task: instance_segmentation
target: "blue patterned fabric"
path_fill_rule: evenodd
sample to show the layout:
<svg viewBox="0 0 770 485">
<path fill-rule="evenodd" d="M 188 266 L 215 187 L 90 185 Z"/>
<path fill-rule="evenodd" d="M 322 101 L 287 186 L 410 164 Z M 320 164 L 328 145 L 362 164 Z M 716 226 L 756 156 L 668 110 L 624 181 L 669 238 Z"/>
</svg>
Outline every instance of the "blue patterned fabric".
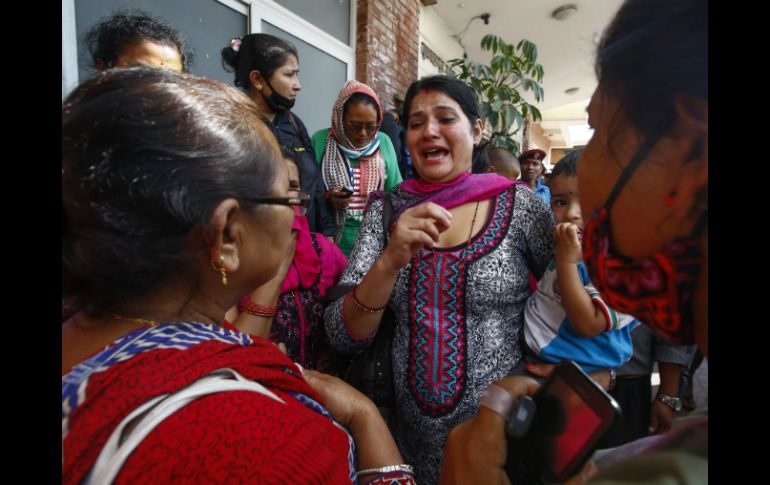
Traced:
<svg viewBox="0 0 770 485">
<path fill-rule="evenodd" d="M 246 346 L 252 343 L 251 337 L 246 334 L 229 330 L 215 325 L 196 323 L 163 323 L 151 328 L 140 328 L 127 333 L 116 340 L 110 348 L 83 362 L 72 369 L 62 380 L 62 420 L 70 410 L 78 406 L 82 396 L 77 392 L 86 382 L 91 373 L 104 371 L 112 365 L 128 360 L 132 357 L 144 351 L 164 349 L 172 349 L 183 350 L 199 343 L 210 340 L 216 340 L 228 343 Z"/>
</svg>

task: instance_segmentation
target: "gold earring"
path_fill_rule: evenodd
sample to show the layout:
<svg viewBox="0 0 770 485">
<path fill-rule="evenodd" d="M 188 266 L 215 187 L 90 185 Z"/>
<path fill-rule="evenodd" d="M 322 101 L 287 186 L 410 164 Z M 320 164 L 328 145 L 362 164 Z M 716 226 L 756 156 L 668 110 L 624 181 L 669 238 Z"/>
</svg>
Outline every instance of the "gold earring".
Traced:
<svg viewBox="0 0 770 485">
<path fill-rule="evenodd" d="M 217 267 L 212 260 L 211 262 L 210 260 L 211 267 L 216 271 L 220 272 L 222 276 L 222 281 L 223 285 L 227 286 L 227 272 L 224 266 L 224 258 L 220 254 L 219 258 L 222 264 L 222 267 Z"/>
</svg>

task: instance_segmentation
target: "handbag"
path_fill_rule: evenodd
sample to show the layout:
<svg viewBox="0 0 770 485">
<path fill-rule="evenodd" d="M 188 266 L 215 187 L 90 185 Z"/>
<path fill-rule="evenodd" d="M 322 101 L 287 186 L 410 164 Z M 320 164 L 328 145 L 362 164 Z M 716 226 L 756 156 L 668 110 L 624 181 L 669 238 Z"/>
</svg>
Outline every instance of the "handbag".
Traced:
<svg viewBox="0 0 770 485">
<path fill-rule="evenodd" d="M 396 319 L 394 312 L 388 306 L 384 311 L 380 325 L 372 343 L 362 352 L 351 357 L 349 362 L 342 371 L 340 377 L 365 395 L 374 402 L 388 425 L 392 426 L 395 414 L 395 396 L 393 376 L 391 351 Z M 384 193 L 382 220 L 385 238 L 383 249 L 387 246 L 389 237 L 389 227 L 393 209 L 389 193 Z M 327 290 L 327 299 L 333 301 L 343 296 L 353 289 L 355 285 L 339 285 Z"/>
<path fill-rule="evenodd" d="M 167 418 L 180 409 L 196 399 L 211 394 L 229 391 L 253 391 L 285 404 L 284 400 L 258 382 L 249 380 L 231 368 L 222 368 L 203 377 L 186 387 L 172 393 L 156 396 L 138 407 L 121 421 L 102 448 L 91 470 L 83 482 L 85 485 L 100 484 L 111 484 L 120 472 L 124 464 L 131 454 L 154 429 Z"/>
</svg>

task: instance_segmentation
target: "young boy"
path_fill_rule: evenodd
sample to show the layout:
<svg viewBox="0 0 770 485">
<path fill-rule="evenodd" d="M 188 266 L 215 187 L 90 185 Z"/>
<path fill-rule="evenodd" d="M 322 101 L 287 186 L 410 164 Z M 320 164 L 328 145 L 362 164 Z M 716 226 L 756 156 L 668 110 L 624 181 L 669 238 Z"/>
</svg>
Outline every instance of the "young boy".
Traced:
<svg viewBox="0 0 770 485">
<path fill-rule="evenodd" d="M 492 172 L 510 179 L 512 180 L 516 180 L 520 177 L 521 169 L 520 162 L 511 152 L 504 148 L 500 147 L 487 148 L 488 165 L 487 172 Z"/>
<path fill-rule="evenodd" d="M 604 303 L 596 289 L 590 284 L 586 268 L 582 260 L 580 237 L 584 224 L 580 208 L 577 181 L 577 162 L 582 150 L 573 150 L 557 163 L 553 171 L 551 181 L 551 207 L 557 223 L 554 232 L 556 243 L 556 254 L 537 286 L 537 291 L 529 298 L 525 311 L 525 338 L 527 346 L 537 357 L 527 359 L 537 363 L 538 358 L 546 362 L 557 363 L 563 360 L 573 360 L 587 372 L 618 367 L 625 363 L 633 353 L 631 330 L 639 324 L 633 317 L 615 312 Z"/>
</svg>

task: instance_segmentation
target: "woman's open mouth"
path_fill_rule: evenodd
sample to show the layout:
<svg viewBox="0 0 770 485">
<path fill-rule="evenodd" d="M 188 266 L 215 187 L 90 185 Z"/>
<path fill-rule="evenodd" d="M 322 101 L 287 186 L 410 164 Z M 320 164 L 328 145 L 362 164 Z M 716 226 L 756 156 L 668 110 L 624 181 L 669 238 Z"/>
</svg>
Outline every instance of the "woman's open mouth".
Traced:
<svg viewBox="0 0 770 485">
<path fill-rule="evenodd" d="M 430 148 L 422 152 L 423 157 L 426 163 L 432 164 L 435 163 L 439 163 L 446 159 L 449 152 L 445 149 L 441 148 Z"/>
</svg>

